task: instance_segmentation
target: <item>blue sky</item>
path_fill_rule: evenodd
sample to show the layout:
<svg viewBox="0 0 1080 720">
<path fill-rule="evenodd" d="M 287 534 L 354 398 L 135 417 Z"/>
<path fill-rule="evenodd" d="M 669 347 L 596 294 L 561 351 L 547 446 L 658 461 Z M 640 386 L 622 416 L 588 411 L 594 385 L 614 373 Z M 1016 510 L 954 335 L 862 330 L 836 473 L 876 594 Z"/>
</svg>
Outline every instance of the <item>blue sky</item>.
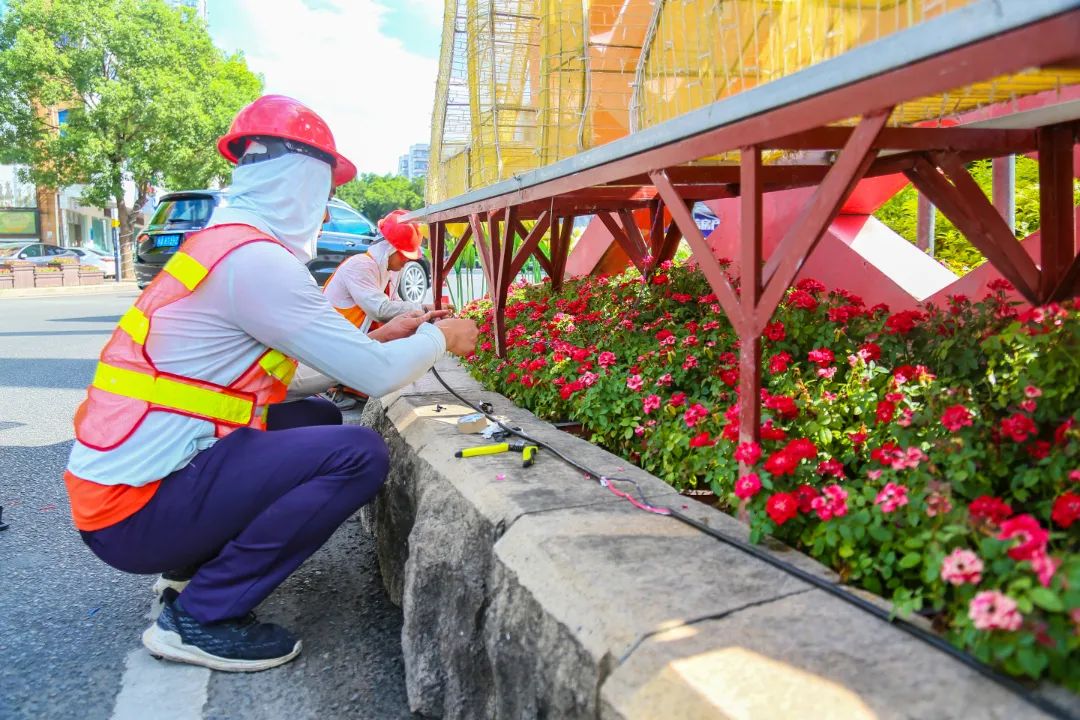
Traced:
<svg viewBox="0 0 1080 720">
<path fill-rule="evenodd" d="M 328 121 L 342 152 L 357 164 L 361 172 L 397 172 L 397 159 L 412 143 L 428 143 L 442 23 L 444 0 L 207 0 L 210 30 L 216 44 L 227 51 L 243 51 L 252 70 L 265 76 L 265 92 L 289 95 L 308 104 Z M 7 0 L 0 0 L 1 13 Z"/>
<path fill-rule="evenodd" d="M 364 172 L 395 172 L 397 159 L 413 143 L 428 142 L 441 32 L 443 0 L 273 0 L 208 0 L 210 30 L 216 44 L 225 50 L 243 50 L 251 69 L 264 75 L 267 92 L 285 94 L 299 99 L 327 118 L 342 150 Z"/>
</svg>

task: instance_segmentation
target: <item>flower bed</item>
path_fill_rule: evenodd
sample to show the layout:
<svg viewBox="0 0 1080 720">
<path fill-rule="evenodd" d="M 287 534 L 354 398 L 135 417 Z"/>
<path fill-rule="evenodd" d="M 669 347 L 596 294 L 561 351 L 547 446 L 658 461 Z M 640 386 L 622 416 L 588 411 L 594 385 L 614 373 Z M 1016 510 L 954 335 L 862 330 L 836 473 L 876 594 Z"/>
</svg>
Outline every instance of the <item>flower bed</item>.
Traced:
<svg viewBox="0 0 1080 720">
<path fill-rule="evenodd" d="M 744 511 L 756 539 L 771 534 L 837 569 L 844 581 L 891 598 L 900 613 L 920 612 L 954 643 L 1014 674 L 1048 678 L 1080 691 L 1080 521 L 1080 311 L 1075 303 L 1020 312 L 1005 300 L 1003 285 L 982 302 L 953 297 L 948 307 L 892 313 L 884 306 L 869 308 L 854 295 L 806 280 L 789 293 L 763 338 L 762 445 L 737 445 L 737 338 L 699 273 L 667 264 L 645 286 L 637 273 L 569 282 L 557 298 L 547 286 L 512 287 L 507 309 L 509 358 L 496 358 L 490 337 L 467 362 L 476 378 L 541 416 L 581 422 L 594 442 L 633 461 L 681 490 L 710 489 L 728 512 Z M 484 299 L 465 309 L 491 333 L 491 303 Z M 754 467 L 754 472 L 737 478 L 739 459 Z"/>
</svg>

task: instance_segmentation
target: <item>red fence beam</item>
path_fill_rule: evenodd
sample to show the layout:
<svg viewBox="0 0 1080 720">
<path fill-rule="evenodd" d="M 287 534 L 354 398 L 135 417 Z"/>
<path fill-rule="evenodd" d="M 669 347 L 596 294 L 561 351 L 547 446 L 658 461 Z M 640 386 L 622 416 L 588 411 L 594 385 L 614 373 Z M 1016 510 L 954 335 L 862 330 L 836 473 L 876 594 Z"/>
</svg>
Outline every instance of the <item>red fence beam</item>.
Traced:
<svg viewBox="0 0 1080 720">
<path fill-rule="evenodd" d="M 881 150 L 941 150 L 975 152 L 986 157 L 998 155 L 1022 154 L 1037 149 L 1036 131 L 1028 129 L 998 129 L 957 127 L 939 128 L 900 127 L 896 128 L 884 128 L 874 141 L 873 148 Z M 845 147 L 855 129 L 850 127 L 825 126 L 762 143 L 766 149 L 787 150 L 820 150 L 837 149 Z"/>
<path fill-rule="evenodd" d="M 672 215 L 673 220 L 690 245 L 694 257 L 702 272 L 734 327 L 740 327 L 743 319 L 739 301 L 723 269 L 718 262 L 704 237 L 694 221 L 691 212 L 670 181 L 665 171 L 661 170 L 651 174 L 651 178 Z"/>
<path fill-rule="evenodd" d="M 1075 244 L 1075 225 L 1073 203 L 1073 147 L 1075 139 L 1076 127 L 1070 124 L 1040 128 L 1038 148 L 1040 212 L 1040 253 L 1042 282 L 1039 289 L 1040 300 L 1045 302 L 1050 300 L 1068 274 L 1070 265 L 1077 254 Z"/>
<path fill-rule="evenodd" d="M 1032 302 L 1037 302 L 1038 270 L 990 201 L 970 176 L 959 159 L 943 154 L 934 157 L 934 162 L 923 158 L 906 174 L 918 190 L 927 197 L 1025 298 Z M 937 170 L 935 163 L 947 166 L 948 178 Z"/>
<path fill-rule="evenodd" d="M 431 239 L 431 249 L 433 265 L 433 301 L 435 309 L 442 309 L 441 300 L 446 271 L 445 266 L 445 223 L 438 222 L 429 225 L 429 232 Z"/>
<path fill-rule="evenodd" d="M 756 319 L 758 333 L 762 330 L 804 262 L 815 247 L 875 158 L 877 151 L 873 149 L 874 140 L 885 124 L 891 112 L 891 108 L 863 117 L 823 181 L 772 254 L 764 269 L 762 297 Z"/>
<path fill-rule="evenodd" d="M 739 395 L 739 437 L 741 442 L 760 442 L 761 334 L 759 318 L 762 283 L 762 202 L 761 148 L 757 147 L 743 148 L 740 153 L 741 230 L 740 285 L 740 298 L 743 321 L 737 328 L 740 342 Z M 750 467 L 740 462 L 740 472 L 750 472 Z"/>
<path fill-rule="evenodd" d="M 511 280 L 519 274 L 528 257 L 535 254 L 542 255 L 539 251 L 539 244 L 550 225 L 550 212 L 546 212 L 539 218 L 531 231 L 527 235 L 521 231 L 524 229 L 519 223 L 517 231 L 524 239 L 519 250 L 510 267 L 510 274 Z"/>
</svg>

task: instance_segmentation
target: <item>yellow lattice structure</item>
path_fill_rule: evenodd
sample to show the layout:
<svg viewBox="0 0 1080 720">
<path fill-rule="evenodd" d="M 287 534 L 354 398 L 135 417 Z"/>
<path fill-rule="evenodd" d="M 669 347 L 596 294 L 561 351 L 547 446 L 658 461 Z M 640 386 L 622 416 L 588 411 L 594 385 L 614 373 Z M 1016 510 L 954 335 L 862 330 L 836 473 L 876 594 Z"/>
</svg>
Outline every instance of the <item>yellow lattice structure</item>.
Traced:
<svg viewBox="0 0 1080 720">
<path fill-rule="evenodd" d="M 974 0 L 447 0 L 432 136 L 428 201 L 437 202 L 567 157 L 787 75 L 870 42 L 970 4 Z M 1080 83 L 1080 69 L 1030 71 L 897 106 L 890 122 L 899 125 L 932 122 L 979 107 Z"/>
</svg>

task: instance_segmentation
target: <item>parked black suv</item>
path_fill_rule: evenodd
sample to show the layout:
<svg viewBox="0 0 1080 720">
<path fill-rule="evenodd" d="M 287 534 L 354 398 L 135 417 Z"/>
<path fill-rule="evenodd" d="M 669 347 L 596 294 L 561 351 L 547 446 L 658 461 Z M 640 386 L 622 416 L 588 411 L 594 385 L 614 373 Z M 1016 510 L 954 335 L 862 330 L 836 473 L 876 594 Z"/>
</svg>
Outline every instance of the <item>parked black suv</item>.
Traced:
<svg viewBox="0 0 1080 720">
<path fill-rule="evenodd" d="M 205 227 L 214 209 L 228 202 L 225 193 L 217 190 L 200 190 L 170 193 L 163 196 L 148 225 L 137 237 L 135 264 L 136 278 L 140 287 L 145 287 L 189 235 Z M 365 251 L 380 236 L 375 224 L 341 200 L 333 199 L 329 205 L 331 218 L 324 226 L 317 242 L 317 255 L 307 266 L 318 283 L 322 286 L 345 258 Z M 425 256 L 416 261 L 407 263 L 402 270 L 397 294 L 405 300 L 421 302 L 430 284 L 430 264 Z"/>
</svg>

